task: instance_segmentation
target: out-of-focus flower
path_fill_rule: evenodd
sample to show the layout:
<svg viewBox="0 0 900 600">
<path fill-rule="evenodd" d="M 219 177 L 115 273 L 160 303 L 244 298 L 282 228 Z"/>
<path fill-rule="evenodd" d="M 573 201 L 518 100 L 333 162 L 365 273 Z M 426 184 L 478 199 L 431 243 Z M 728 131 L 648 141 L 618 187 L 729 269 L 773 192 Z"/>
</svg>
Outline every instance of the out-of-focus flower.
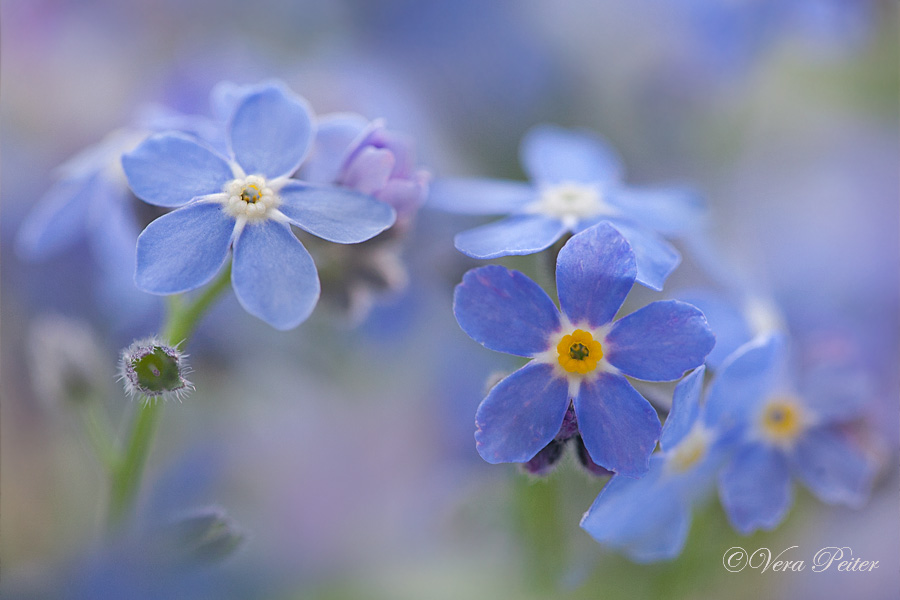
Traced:
<svg viewBox="0 0 900 600">
<path fill-rule="evenodd" d="M 634 251 L 637 269 L 636 281 L 659 291 L 668 276 L 680 262 L 682 256 L 660 234 L 684 233 L 696 224 L 704 212 L 703 204 L 697 195 L 685 189 L 641 188 L 627 187 L 621 184 L 622 167 L 618 156 L 598 137 L 586 131 L 572 131 L 549 125 L 540 125 L 531 129 L 523 139 L 520 149 L 521 162 L 533 183 L 485 179 L 445 179 L 434 182 L 430 203 L 439 209 L 466 214 L 509 214 L 509 218 L 457 234 L 455 241 L 456 248 L 470 257 L 484 259 L 512 255 L 532 254 L 546 249 L 568 232 L 576 233 L 602 221 L 610 222 L 628 241 Z"/>
<path fill-rule="evenodd" d="M 199 563 L 211 563 L 220 561 L 232 554 L 244 540 L 244 534 L 221 507 L 207 507 L 192 510 L 177 516 L 152 534 L 153 541 L 161 546 L 159 554 L 173 561 L 182 560 L 195 561 Z"/>
<path fill-rule="evenodd" d="M 141 398 L 147 401 L 172 398 L 180 400 L 193 389 L 193 385 L 185 378 L 190 370 L 186 361 L 186 355 L 176 347 L 170 345 L 155 337 L 151 337 L 134 342 L 122 352 L 119 365 L 120 380 L 122 381 L 129 396 Z"/>
<path fill-rule="evenodd" d="M 49 404 L 58 405 L 68 402 L 82 402 L 103 396 L 111 370 L 106 368 L 101 345 L 86 323 L 56 315 L 37 318 L 29 329 L 28 348 L 33 385 L 39 398 Z"/>
<path fill-rule="evenodd" d="M 599 542 L 619 549 L 639 563 L 675 558 L 682 551 L 690 527 L 692 507 L 707 496 L 715 488 L 715 475 L 725 459 L 728 443 L 716 423 L 709 420 L 700 402 L 705 368 L 701 366 L 678 384 L 675 389 L 672 408 L 660 435 L 660 452 L 651 457 L 649 472 L 639 480 L 615 476 L 604 488 L 582 519 L 581 526 Z"/>
<path fill-rule="evenodd" d="M 319 297 L 320 287 L 314 260 L 290 230 L 291 223 L 330 242 L 356 243 L 369 239 L 393 224 L 396 214 L 391 207 L 367 195 L 337 187 L 316 185 L 290 179 L 310 151 L 315 129 L 312 113 L 305 101 L 276 82 L 262 84 L 238 96 L 227 125 L 228 158 L 182 134 L 168 133 L 152 136 L 123 158 L 123 166 L 134 193 L 149 204 L 180 208 L 153 221 L 138 238 L 136 283 L 140 289 L 157 294 L 172 294 L 194 289 L 210 281 L 226 262 L 231 247 L 234 255 L 231 279 L 237 299 L 246 310 L 278 329 L 291 329 L 309 317 Z"/>
<path fill-rule="evenodd" d="M 406 287 L 408 280 L 407 270 L 401 257 L 402 242 L 427 194 L 430 173 L 416 166 L 415 151 L 412 140 L 406 135 L 387 129 L 382 119 L 370 122 L 360 115 L 339 112 L 319 119 L 316 137 L 310 156 L 301 168 L 298 176 L 313 183 L 337 185 L 370 195 L 394 208 L 398 219 L 392 227 L 371 239 L 356 245 L 337 246 L 309 241 L 318 264 L 323 296 L 330 303 L 349 315 L 352 322 L 360 322 L 367 316 L 377 297 L 395 293 Z"/>
<path fill-rule="evenodd" d="M 741 437 L 731 459 L 720 474 L 719 487 L 721 501 L 732 524 L 739 531 L 746 534 L 758 529 L 773 529 L 783 520 L 792 502 L 791 477 L 799 478 L 822 502 L 859 507 L 865 502 L 875 473 L 875 464 L 851 438 L 844 425 L 860 417 L 865 398 L 841 385 L 817 385 L 814 394 L 802 395 L 795 392 L 786 374 L 786 340 L 782 335 L 774 334 L 754 340 L 742 347 L 726 361 L 711 386 L 708 399 L 708 417 Z"/>
<path fill-rule="evenodd" d="M 655 409 L 633 388 L 624 375 L 651 381 L 675 380 L 702 363 L 715 341 L 700 310 L 675 300 L 654 302 L 619 320 L 612 320 L 635 282 L 635 257 L 626 239 L 609 224 L 602 223 L 572 237 L 558 254 L 556 277 L 562 315 L 544 291 L 523 274 L 495 265 L 470 270 L 456 289 L 453 308 L 459 325 L 470 337 L 493 350 L 534 359 L 493 387 L 476 412 L 476 448 L 487 462 L 528 462 L 556 437 L 572 402 L 583 441 L 592 460 L 600 466 L 634 478 L 644 474 L 661 430 Z"/>
</svg>

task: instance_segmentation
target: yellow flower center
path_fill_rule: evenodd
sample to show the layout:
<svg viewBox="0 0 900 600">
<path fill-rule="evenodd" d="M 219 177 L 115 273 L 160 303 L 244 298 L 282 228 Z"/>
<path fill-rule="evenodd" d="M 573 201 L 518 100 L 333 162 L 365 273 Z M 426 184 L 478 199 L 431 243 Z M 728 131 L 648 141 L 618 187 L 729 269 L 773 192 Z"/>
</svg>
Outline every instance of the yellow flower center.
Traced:
<svg viewBox="0 0 900 600">
<path fill-rule="evenodd" d="M 571 333 L 563 336 L 557 346 L 559 364 L 568 372 L 574 373 L 585 374 L 595 369 L 599 361 L 603 356 L 602 346 L 599 341 L 594 340 L 590 333 L 580 329 L 577 329 Z"/>
<path fill-rule="evenodd" d="M 241 195 L 241 200 L 248 203 L 255 203 L 260 200 L 262 194 L 259 188 L 256 184 L 249 184 L 242 190 Z"/>
<path fill-rule="evenodd" d="M 779 397 L 770 401 L 763 411 L 761 419 L 761 429 L 763 434 L 769 441 L 780 444 L 790 443 L 800 434 L 804 426 L 802 408 L 793 398 L 783 398 Z"/>
<path fill-rule="evenodd" d="M 706 455 L 708 446 L 708 436 L 702 428 L 695 427 L 678 445 L 669 456 L 668 464 L 670 469 L 678 474 L 686 471 L 695 465 Z"/>
</svg>

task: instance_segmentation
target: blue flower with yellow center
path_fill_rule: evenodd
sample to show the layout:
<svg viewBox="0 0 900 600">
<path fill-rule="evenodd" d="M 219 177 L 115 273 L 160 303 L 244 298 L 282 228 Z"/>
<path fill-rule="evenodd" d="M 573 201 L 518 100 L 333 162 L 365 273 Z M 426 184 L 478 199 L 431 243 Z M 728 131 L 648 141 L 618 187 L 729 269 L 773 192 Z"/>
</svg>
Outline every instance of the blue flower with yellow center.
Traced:
<svg viewBox="0 0 900 600">
<path fill-rule="evenodd" d="M 787 375 L 787 357 L 786 340 L 780 333 L 756 338 L 738 349 L 726 360 L 710 388 L 707 403 L 708 415 L 736 437 L 734 452 L 718 477 L 720 499 L 731 522 L 738 531 L 747 534 L 759 529 L 773 529 L 784 519 L 792 502 L 792 478 L 797 478 L 823 502 L 859 507 L 865 502 L 875 471 L 874 461 L 847 435 L 844 425 L 860 417 L 864 398 L 862 390 L 853 390 L 829 377 L 818 377 L 815 389 L 801 395 L 795 391 Z"/>
<path fill-rule="evenodd" d="M 633 387 L 625 375 L 648 381 L 677 380 L 688 370 L 700 365 L 715 343 L 702 312 L 690 305 L 674 300 L 654 302 L 621 319 L 613 320 L 635 281 L 635 255 L 625 238 L 609 224 L 600 224 L 572 237 L 558 254 L 556 277 L 561 312 L 539 285 L 520 273 L 495 264 L 468 271 L 454 293 L 454 311 L 459 325 L 471 337 L 490 349 L 533 359 L 493 387 L 476 412 L 476 447 L 483 458 L 491 463 L 529 461 L 557 435 L 572 402 L 583 442 L 594 464 L 635 478 L 647 471 L 649 457 L 659 437 L 660 423 L 656 411 Z"/>
<path fill-rule="evenodd" d="M 649 473 L 639 479 L 615 476 L 603 489 L 582 519 L 581 526 L 600 543 L 618 549 L 637 562 L 648 562 L 675 558 L 683 549 L 690 526 L 692 508 L 715 490 L 715 475 L 725 459 L 729 444 L 717 425 L 708 419 L 701 398 L 705 367 L 700 367 L 683 379 L 675 388 L 671 410 L 660 434 L 660 451 L 651 456 Z"/>
<path fill-rule="evenodd" d="M 308 104 L 278 83 L 229 88 L 230 97 L 218 104 L 231 110 L 226 129 L 228 156 L 179 133 L 154 134 L 121 160 L 133 193 L 148 203 L 178 209 L 151 222 L 138 238 L 136 282 L 140 289 L 154 294 L 172 294 L 194 289 L 210 281 L 226 262 L 233 248 L 232 283 L 237 299 L 247 311 L 280 330 L 297 326 L 311 314 L 321 290 L 314 260 L 289 228 L 293 225 L 328 241 L 345 244 L 368 240 L 395 223 L 394 209 L 367 195 L 346 188 L 311 184 L 290 178 L 308 155 L 315 133 L 315 122 Z"/>
</svg>

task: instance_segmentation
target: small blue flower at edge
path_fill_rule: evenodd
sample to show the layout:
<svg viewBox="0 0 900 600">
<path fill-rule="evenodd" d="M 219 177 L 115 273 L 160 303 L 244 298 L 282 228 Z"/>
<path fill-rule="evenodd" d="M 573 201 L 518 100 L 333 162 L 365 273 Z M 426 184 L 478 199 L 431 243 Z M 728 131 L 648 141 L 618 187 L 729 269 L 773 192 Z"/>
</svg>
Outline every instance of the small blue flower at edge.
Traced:
<svg viewBox="0 0 900 600">
<path fill-rule="evenodd" d="M 228 157 L 182 134 L 172 132 L 151 136 L 121 160 L 133 193 L 150 204 L 180 208 L 151 222 L 138 238 L 135 282 L 140 289 L 154 294 L 173 294 L 195 289 L 210 281 L 225 263 L 233 247 L 232 284 L 238 301 L 250 313 L 282 331 L 297 326 L 310 315 L 319 297 L 320 286 L 314 260 L 289 228 L 293 224 L 316 236 L 337 243 L 357 243 L 371 238 L 395 223 L 395 210 L 369 196 L 339 187 L 310 184 L 290 178 L 308 154 L 316 130 L 312 112 L 305 101 L 275 82 L 247 88 L 235 104 L 227 127 Z"/>
<path fill-rule="evenodd" d="M 537 125 L 527 132 L 520 146 L 520 160 L 533 183 L 490 179 L 439 179 L 433 183 L 429 198 L 429 206 L 450 212 L 476 215 L 509 214 L 508 218 L 460 233 L 455 238 L 456 249 L 473 258 L 486 259 L 510 255 L 532 254 L 546 249 L 568 232 L 576 233 L 602 221 L 609 221 L 627 239 L 636 256 L 636 282 L 660 291 L 666 279 L 682 260 L 678 251 L 659 234 L 682 234 L 698 225 L 705 212 L 704 204 L 696 194 L 685 189 L 643 188 L 626 187 L 620 183 L 622 166 L 614 151 L 598 137 L 589 132 L 568 130 L 550 125 Z"/>
<path fill-rule="evenodd" d="M 741 347 L 726 360 L 710 387 L 707 402 L 708 415 L 737 437 L 733 454 L 719 475 L 719 493 L 722 504 L 733 526 L 741 533 L 748 534 L 758 529 L 773 529 L 784 519 L 792 503 L 792 477 L 799 479 L 823 502 L 858 507 L 866 501 L 875 473 L 875 464 L 846 434 L 842 425 L 859 417 L 865 399 L 861 393 L 849 393 L 836 381 L 820 382 L 814 393 L 796 394 L 787 375 L 787 340 L 781 333 L 759 337 Z"/>
<path fill-rule="evenodd" d="M 626 380 L 625 375 L 649 381 L 678 380 L 687 370 L 700 366 L 715 343 L 702 312 L 686 303 L 672 300 L 654 302 L 619 320 L 612 320 L 635 282 L 635 258 L 627 241 L 610 224 L 602 223 L 572 237 L 559 253 L 556 276 L 561 312 L 539 286 L 521 273 L 494 264 L 468 271 L 454 293 L 454 311 L 459 325 L 471 337 L 489 349 L 533 359 L 493 387 L 476 412 L 476 449 L 490 463 L 529 461 L 558 434 L 569 405 L 573 403 L 582 438 L 593 461 L 602 467 L 634 478 L 644 474 L 661 430 L 656 410 Z"/>
<path fill-rule="evenodd" d="M 692 507 L 715 489 L 715 475 L 727 456 L 729 440 L 715 423 L 709 420 L 700 401 L 705 367 L 701 366 L 682 380 L 675 388 L 672 407 L 660 434 L 660 452 L 651 456 L 648 474 L 638 480 L 616 476 L 603 489 L 582 519 L 581 526 L 598 542 L 617 548 L 637 562 L 650 562 L 675 558 L 682 550 L 690 528 Z"/>
</svg>

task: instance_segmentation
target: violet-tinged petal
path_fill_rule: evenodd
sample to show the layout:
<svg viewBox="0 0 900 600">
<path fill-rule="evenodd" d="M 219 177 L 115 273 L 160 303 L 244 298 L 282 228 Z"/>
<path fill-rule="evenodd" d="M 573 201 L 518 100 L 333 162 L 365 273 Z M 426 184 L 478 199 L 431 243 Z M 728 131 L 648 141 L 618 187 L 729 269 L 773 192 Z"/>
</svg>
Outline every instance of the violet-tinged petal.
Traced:
<svg viewBox="0 0 900 600">
<path fill-rule="evenodd" d="M 714 335 L 710 330 L 703 314 L 695 307 L 677 300 L 665 300 L 652 303 L 616 321 L 605 338 L 604 355 L 611 364 L 627 375 L 647 381 L 664 381 L 678 379 L 688 370 L 700 366 L 715 343 Z"/>
<path fill-rule="evenodd" d="M 718 427 L 724 431 L 746 422 L 750 415 L 756 414 L 756 409 L 774 387 L 780 366 L 784 359 L 784 339 L 781 334 L 761 336 L 742 346 L 725 361 L 710 385 L 706 401 L 705 422 Z"/>
<path fill-rule="evenodd" d="M 395 211 L 388 205 L 362 193 L 342 187 L 313 185 L 297 181 L 291 181 L 280 190 L 279 194 L 283 202 L 278 208 L 294 224 L 312 234 L 332 242 L 348 244 L 361 242 L 371 238 L 393 225 L 396 217 Z"/>
<path fill-rule="evenodd" d="M 359 152 L 352 161 L 347 164 L 345 172 L 341 176 L 339 183 L 365 194 L 374 194 L 385 187 L 388 181 L 395 164 L 395 156 L 388 150 L 379 148 L 367 147 Z"/>
<path fill-rule="evenodd" d="M 530 129 L 524 136 L 520 146 L 520 160 L 525 170 L 533 181 L 540 183 L 555 184 L 565 182 L 588 183 L 601 183 L 618 181 L 622 174 L 621 162 L 616 152 L 598 136 L 586 130 L 568 130 L 552 125 L 539 125 Z"/>
<path fill-rule="evenodd" d="M 315 141 L 309 157 L 304 163 L 301 171 L 303 180 L 313 183 L 334 183 L 338 178 L 352 144 L 367 126 L 368 122 L 363 116 L 352 113 L 337 113 L 323 116 L 319 118 Z"/>
<path fill-rule="evenodd" d="M 278 84 L 268 84 L 241 98 L 234 110 L 229 127 L 230 146 L 237 162 L 247 174 L 258 174 L 270 178 L 291 175 L 299 166 L 311 148 L 314 131 L 312 112 L 305 100 L 285 90 Z"/>
<path fill-rule="evenodd" d="M 581 521 L 581 527 L 600 543 L 619 549 L 638 562 L 650 562 L 674 558 L 680 553 L 686 540 L 690 524 L 690 510 L 676 494 L 667 489 L 661 478 L 664 467 L 664 460 L 655 456 L 651 461 L 650 471 L 639 480 L 620 476 L 613 477 L 600 493 Z"/>
<path fill-rule="evenodd" d="M 822 502 L 845 505 L 859 508 L 866 502 L 874 475 L 874 465 L 862 454 L 860 450 L 838 431 L 831 428 L 815 428 L 808 431 L 798 439 L 790 457 L 794 473 Z"/>
<path fill-rule="evenodd" d="M 16 251 L 21 257 L 31 260 L 43 260 L 71 244 L 84 234 L 90 205 L 99 176 L 83 176 L 75 179 L 63 179 L 55 183 L 40 201 L 38 205 L 23 221 L 16 240 Z"/>
<path fill-rule="evenodd" d="M 690 432 L 697 420 L 700 410 L 700 401 L 705 371 L 705 366 L 700 366 L 678 383 L 673 394 L 672 408 L 667 417 L 663 426 L 660 437 L 660 448 L 666 451 L 673 449 Z"/>
<path fill-rule="evenodd" d="M 139 236 L 137 242 L 137 266 L 135 282 L 140 290 L 156 294 L 172 294 L 194 289 L 210 281 L 223 265 L 227 257 L 235 222 L 234 218 L 226 214 L 219 203 L 195 203 L 162 216 L 150 223 Z"/>
<path fill-rule="evenodd" d="M 641 396 L 622 375 L 602 372 L 596 379 L 582 381 L 579 392 L 574 401 L 577 418 L 584 443 L 594 462 L 603 467 L 629 477 L 641 477 L 649 467 L 649 459 L 660 435 L 660 422 L 656 412 L 646 399 Z"/>
<path fill-rule="evenodd" d="M 430 189 L 429 206 L 448 212 L 463 214 L 482 215 L 504 214 L 516 212 L 537 199 L 537 193 L 532 185 L 523 182 L 472 178 L 436 179 Z"/>
<path fill-rule="evenodd" d="M 587 449 L 584 444 L 583 439 L 580 435 L 576 435 L 572 442 L 575 446 L 576 457 L 580 465 L 590 474 L 597 477 L 607 477 L 613 475 L 613 472 L 598 465 L 593 461 Z"/>
<path fill-rule="evenodd" d="M 672 245 L 660 236 L 647 229 L 640 228 L 621 220 L 615 220 L 611 223 L 627 240 L 635 255 L 636 273 L 635 279 L 638 283 L 657 291 L 662 290 L 666 279 L 681 262 L 681 255 Z"/>
<path fill-rule="evenodd" d="M 604 194 L 604 199 L 611 205 L 619 209 L 624 216 L 641 226 L 665 234 L 674 234 L 683 233 L 696 228 L 700 225 L 706 213 L 706 206 L 699 194 L 692 190 L 681 188 L 649 188 L 615 187 Z"/>
<path fill-rule="evenodd" d="M 487 259 L 513 255 L 524 255 L 536 253 L 549 247 L 562 236 L 567 229 L 559 220 L 537 215 L 524 215 L 511 217 L 459 233 L 454 237 L 454 243 L 457 249 L 468 256 L 479 259 Z"/>
<path fill-rule="evenodd" d="M 491 350 L 522 356 L 532 356 L 547 349 L 550 343 L 549 336 L 560 329 L 559 313 L 553 302 L 543 289 L 522 273 L 497 265 L 488 265 L 467 272 L 455 290 L 453 309 L 460 327 L 472 338 Z"/>
<path fill-rule="evenodd" d="M 232 282 L 237 299 L 248 312 L 279 330 L 286 330 L 297 326 L 309 317 L 319 298 L 320 286 L 316 268 L 312 258 L 287 225 L 273 221 L 264 221 L 257 224 L 247 224 L 235 243 Z"/>
<path fill-rule="evenodd" d="M 129 185 L 136 196 L 148 203 L 165 207 L 175 207 L 183 205 L 197 197 L 221 192 L 225 183 L 233 177 L 230 166 L 223 158 L 186 135 L 178 133 L 164 133 L 151 136 L 131 151 L 122 156 L 122 163 Z"/>
<path fill-rule="evenodd" d="M 504 379 L 493 387 L 476 411 L 476 448 L 483 459 L 492 464 L 507 462 L 528 462 L 557 435 L 568 406 L 568 381 L 564 378 L 556 377 L 552 366 L 545 363 L 531 362 Z"/>
<path fill-rule="evenodd" d="M 792 490 L 789 470 L 784 456 L 776 449 L 761 444 L 753 443 L 739 448 L 731 460 L 719 474 L 719 491 L 722 504 L 732 524 L 740 533 L 747 535 L 758 529 L 772 530 L 784 519 L 792 502 Z"/>
<path fill-rule="evenodd" d="M 557 288 L 562 311 L 575 325 L 585 321 L 594 329 L 611 321 L 624 301 L 634 282 L 635 274 L 634 256 L 626 240 L 607 223 L 602 223 L 574 236 L 567 242 L 558 255 L 556 273 Z"/>
</svg>

